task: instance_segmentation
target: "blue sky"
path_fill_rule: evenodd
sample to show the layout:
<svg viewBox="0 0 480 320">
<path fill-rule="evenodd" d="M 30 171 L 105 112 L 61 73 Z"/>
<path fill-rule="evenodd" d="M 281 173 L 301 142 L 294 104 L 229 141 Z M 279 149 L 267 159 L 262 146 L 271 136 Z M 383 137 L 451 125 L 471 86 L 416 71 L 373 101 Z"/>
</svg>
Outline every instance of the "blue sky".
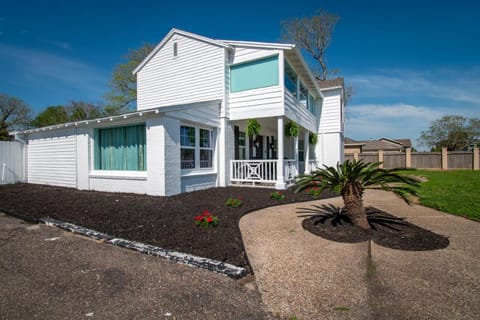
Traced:
<svg viewBox="0 0 480 320">
<path fill-rule="evenodd" d="M 355 139 L 386 138 L 410 138 L 415 142 L 421 131 L 427 129 L 431 121 L 445 114 L 459 114 L 469 117 L 480 117 L 480 2 L 470 0 L 444 1 L 377 0 L 274 1 L 198 1 L 166 2 L 160 1 L 88 0 L 83 1 L 1 1 L 0 6 L 0 92 L 23 98 L 37 113 L 50 105 L 67 104 L 71 99 L 100 102 L 104 99 L 112 69 L 131 48 L 136 48 L 145 42 L 158 43 L 172 27 L 219 39 L 262 41 L 277 41 L 280 36 L 280 22 L 291 17 L 309 16 L 320 7 L 340 16 L 327 57 L 330 67 L 339 69 L 347 84 L 354 88 L 354 95 L 347 107 L 346 135 Z"/>
</svg>

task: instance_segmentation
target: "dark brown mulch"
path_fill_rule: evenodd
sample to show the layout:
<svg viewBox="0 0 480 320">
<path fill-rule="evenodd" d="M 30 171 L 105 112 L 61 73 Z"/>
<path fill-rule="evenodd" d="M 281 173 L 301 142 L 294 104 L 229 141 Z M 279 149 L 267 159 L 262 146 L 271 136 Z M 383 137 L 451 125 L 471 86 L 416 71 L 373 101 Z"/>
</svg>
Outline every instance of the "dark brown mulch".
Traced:
<svg viewBox="0 0 480 320">
<path fill-rule="evenodd" d="M 251 272 L 244 249 L 239 228 L 239 219 L 248 212 L 262 208 L 287 203 L 312 200 L 312 197 L 304 193 L 295 194 L 292 190 L 284 190 L 285 199 L 281 201 L 271 199 L 270 194 L 276 190 L 262 188 L 234 187 L 216 188 L 168 197 L 159 197 L 133 194 L 84 191 L 68 188 L 26 184 L 0 185 L 0 210 L 27 219 L 35 219 L 48 217 L 76 224 L 118 237 L 205 257 L 244 267 Z M 206 209 L 220 218 L 220 225 L 215 228 L 202 228 L 194 226 L 194 217 L 201 214 Z M 230 208 L 225 205 L 227 198 L 242 196 L 244 204 L 238 208 Z M 320 198 L 336 196 L 332 193 L 324 192 Z"/>
<path fill-rule="evenodd" d="M 321 237 L 332 241 L 348 243 L 356 243 L 369 240 L 370 239 L 377 244 L 388 248 L 413 251 L 421 251 L 441 249 L 446 248 L 449 244 L 448 238 L 417 226 L 403 219 L 394 216 L 375 208 L 371 207 L 366 208 L 367 218 L 371 227 L 371 232 L 366 232 L 361 228 L 353 226 L 347 216 L 336 207 L 331 205 L 314 206 L 317 209 L 304 208 L 299 210 L 300 216 L 308 216 L 303 220 L 302 225 L 306 230 Z"/>
</svg>

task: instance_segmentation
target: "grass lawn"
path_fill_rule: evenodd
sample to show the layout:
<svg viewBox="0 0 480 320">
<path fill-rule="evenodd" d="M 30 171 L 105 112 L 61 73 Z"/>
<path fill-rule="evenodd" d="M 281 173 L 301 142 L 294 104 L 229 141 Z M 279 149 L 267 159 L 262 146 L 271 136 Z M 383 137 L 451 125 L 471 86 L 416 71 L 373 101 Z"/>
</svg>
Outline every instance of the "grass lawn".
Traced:
<svg viewBox="0 0 480 320">
<path fill-rule="evenodd" d="M 436 171 L 416 170 L 414 174 L 425 177 L 429 180 L 424 182 L 419 192 L 421 196 L 419 200 L 420 204 L 446 212 L 456 215 L 463 216 L 480 221 L 480 171 L 465 170 L 445 171 Z"/>
</svg>

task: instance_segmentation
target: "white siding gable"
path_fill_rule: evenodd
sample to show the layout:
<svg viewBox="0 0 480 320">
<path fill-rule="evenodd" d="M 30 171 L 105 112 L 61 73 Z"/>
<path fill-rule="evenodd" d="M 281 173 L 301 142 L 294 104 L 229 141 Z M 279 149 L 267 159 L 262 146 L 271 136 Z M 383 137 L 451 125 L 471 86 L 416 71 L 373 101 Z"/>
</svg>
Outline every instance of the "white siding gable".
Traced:
<svg viewBox="0 0 480 320">
<path fill-rule="evenodd" d="M 224 100 L 224 88 L 225 48 L 180 34 L 173 34 L 137 74 L 137 110 L 141 110 L 165 106 L 211 100 Z M 173 43 L 177 43 L 177 57 L 173 55 Z"/>
</svg>

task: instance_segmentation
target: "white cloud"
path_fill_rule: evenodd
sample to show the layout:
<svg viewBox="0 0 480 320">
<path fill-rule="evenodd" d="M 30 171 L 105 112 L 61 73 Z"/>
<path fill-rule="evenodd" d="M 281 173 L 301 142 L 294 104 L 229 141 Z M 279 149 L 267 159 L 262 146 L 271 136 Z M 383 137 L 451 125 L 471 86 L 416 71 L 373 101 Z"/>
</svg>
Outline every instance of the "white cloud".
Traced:
<svg viewBox="0 0 480 320">
<path fill-rule="evenodd" d="M 469 69 L 446 69 L 448 68 L 421 71 L 404 69 L 406 70 L 393 69 L 387 70 L 377 70 L 368 74 L 361 74 L 347 75 L 346 77 L 348 84 L 353 86 L 356 94 L 359 98 L 386 97 L 417 97 L 441 99 L 452 102 L 471 104 L 480 104 L 480 71 L 480 67 L 474 67 Z"/>
<path fill-rule="evenodd" d="M 436 108 L 398 103 L 394 104 L 375 104 L 349 105 L 346 110 L 347 114 L 345 129 L 346 136 L 357 140 L 376 139 L 383 137 L 390 138 L 410 138 L 415 146 L 421 132 L 429 128 L 430 122 L 448 113 L 446 109 L 442 108 Z"/>
</svg>

